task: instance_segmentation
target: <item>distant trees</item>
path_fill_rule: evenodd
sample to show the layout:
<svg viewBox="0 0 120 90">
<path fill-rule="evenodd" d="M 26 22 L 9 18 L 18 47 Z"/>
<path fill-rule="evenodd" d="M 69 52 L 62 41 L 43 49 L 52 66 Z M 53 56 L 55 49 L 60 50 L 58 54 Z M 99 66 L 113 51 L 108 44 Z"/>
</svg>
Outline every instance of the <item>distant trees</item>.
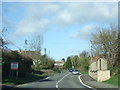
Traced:
<svg viewBox="0 0 120 90">
<path fill-rule="evenodd" d="M 62 61 L 65 62 L 65 58 L 62 58 Z"/>
<path fill-rule="evenodd" d="M 87 72 L 88 71 L 90 58 L 89 53 L 86 51 L 82 51 L 78 57 L 78 55 L 70 56 L 68 57 L 66 63 L 65 61 L 64 67 L 65 69 L 70 68 L 74 68 L 79 70 L 83 72 Z"/>
<path fill-rule="evenodd" d="M 91 58 L 89 57 L 80 57 L 80 62 L 78 67 L 77 67 L 80 71 L 85 72 L 87 72 L 89 68 L 89 63 Z"/>
<path fill-rule="evenodd" d="M 80 57 L 88 57 L 89 55 L 89 53 L 88 52 L 84 50 L 84 52 L 83 50 L 80 54 Z"/>
<path fill-rule="evenodd" d="M 55 61 L 47 56 L 45 55 L 43 55 L 41 61 L 41 68 L 44 69 L 51 69 L 52 70 L 54 66 Z"/>
<path fill-rule="evenodd" d="M 79 59 L 81 59 L 77 56 L 79 55 L 76 55 L 71 57 L 72 64 L 74 67 L 75 68 L 79 67 L 80 61 Z"/>
<path fill-rule="evenodd" d="M 64 65 L 64 67 L 65 69 L 72 68 L 72 64 L 71 59 L 72 58 L 68 57 Z"/>
<path fill-rule="evenodd" d="M 109 64 L 109 67 L 114 67 L 118 62 L 117 55 L 119 46 L 118 48 L 118 31 L 117 27 L 113 26 L 108 27 L 110 28 L 97 28 L 97 32 L 92 34 L 91 44 L 92 52 L 93 53 L 97 54 L 94 56 L 99 55 L 103 56 L 108 60 Z"/>
</svg>

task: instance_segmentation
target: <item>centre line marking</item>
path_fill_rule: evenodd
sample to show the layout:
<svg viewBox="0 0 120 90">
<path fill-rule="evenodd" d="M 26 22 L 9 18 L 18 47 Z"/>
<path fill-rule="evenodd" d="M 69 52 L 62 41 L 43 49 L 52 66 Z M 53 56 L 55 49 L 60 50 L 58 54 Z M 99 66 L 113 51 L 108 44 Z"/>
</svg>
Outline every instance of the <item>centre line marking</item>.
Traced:
<svg viewBox="0 0 120 90">
<path fill-rule="evenodd" d="M 69 73 L 62 78 L 56 83 L 56 88 L 58 88 L 58 84 L 67 76 L 71 73 Z"/>
</svg>

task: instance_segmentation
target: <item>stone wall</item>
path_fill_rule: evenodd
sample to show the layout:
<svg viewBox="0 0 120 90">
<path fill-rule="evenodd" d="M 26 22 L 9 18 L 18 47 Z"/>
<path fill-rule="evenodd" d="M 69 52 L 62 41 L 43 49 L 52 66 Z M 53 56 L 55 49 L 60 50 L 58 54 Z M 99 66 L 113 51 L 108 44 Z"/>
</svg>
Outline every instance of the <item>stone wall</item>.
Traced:
<svg viewBox="0 0 120 90">
<path fill-rule="evenodd" d="M 105 70 L 107 71 L 98 71 L 97 74 L 97 81 L 102 82 L 100 81 L 104 81 L 110 79 L 110 70 Z"/>
<path fill-rule="evenodd" d="M 89 74 L 93 79 L 97 80 L 97 72 L 94 72 L 89 70 Z"/>
<path fill-rule="evenodd" d="M 98 81 L 104 81 L 109 79 L 110 77 L 110 70 L 107 70 L 107 60 L 102 58 L 99 58 L 98 60 L 92 63 L 91 64 L 89 68 L 89 72 L 88 70 L 90 76 L 94 79 Z"/>
<path fill-rule="evenodd" d="M 107 70 L 107 60 L 102 58 L 101 59 L 101 70 Z"/>
</svg>

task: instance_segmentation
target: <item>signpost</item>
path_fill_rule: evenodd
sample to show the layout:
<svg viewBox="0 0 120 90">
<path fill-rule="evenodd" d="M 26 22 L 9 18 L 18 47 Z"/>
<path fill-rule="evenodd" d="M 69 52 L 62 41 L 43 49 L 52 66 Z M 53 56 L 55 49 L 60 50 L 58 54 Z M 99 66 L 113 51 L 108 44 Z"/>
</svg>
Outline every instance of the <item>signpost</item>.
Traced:
<svg viewBox="0 0 120 90">
<path fill-rule="evenodd" d="M 11 70 L 18 70 L 18 62 L 11 62 Z"/>
<path fill-rule="evenodd" d="M 12 76 L 13 77 L 14 73 L 13 72 L 16 71 L 16 76 L 18 77 L 18 62 L 11 62 L 11 67 L 10 67 L 10 76 Z M 11 75 L 12 74 L 12 75 Z"/>
</svg>

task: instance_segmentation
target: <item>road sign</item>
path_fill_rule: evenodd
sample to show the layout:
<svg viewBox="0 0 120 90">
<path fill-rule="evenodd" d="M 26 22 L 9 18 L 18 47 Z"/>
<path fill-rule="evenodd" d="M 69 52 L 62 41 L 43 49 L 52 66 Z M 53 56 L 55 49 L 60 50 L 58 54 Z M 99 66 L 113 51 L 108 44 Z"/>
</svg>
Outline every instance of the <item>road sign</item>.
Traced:
<svg viewBox="0 0 120 90">
<path fill-rule="evenodd" d="M 11 62 L 11 70 L 18 70 L 18 62 Z"/>
</svg>

